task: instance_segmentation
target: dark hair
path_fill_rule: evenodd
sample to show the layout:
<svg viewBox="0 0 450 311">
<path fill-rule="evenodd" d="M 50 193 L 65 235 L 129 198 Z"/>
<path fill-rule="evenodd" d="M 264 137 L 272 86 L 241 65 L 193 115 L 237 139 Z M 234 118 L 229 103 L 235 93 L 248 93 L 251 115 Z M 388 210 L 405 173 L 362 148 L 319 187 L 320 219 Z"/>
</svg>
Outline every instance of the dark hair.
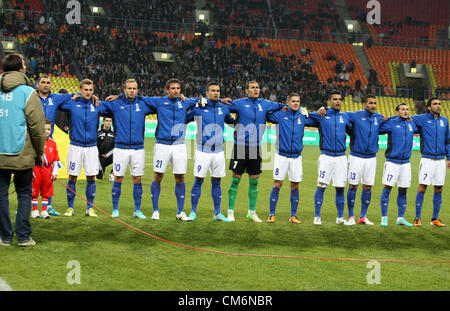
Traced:
<svg viewBox="0 0 450 311">
<path fill-rule="evenodd" d="M 68 92 L 65 88 L 61 88 L 58 93 L 61 94 L 67 94 Z"/>
<path fill-rule="evenodd" d="M 366 103 L 370 98 L 375 99 L 376 99 L 376 96 L 372 94 L 368 94 L 367 96 L 366 94 L 365 101 Z"/>
<path fill-rule="evenodd" d="M 250 80 L 252 81 L 248 81 L 246 84 L 245 89 L 249 89 L 250 84 L 253 83 L 259 83 L 255 80 Z"/>
<path fill-rule="evenodd" d="M 179 80 L 175 78 L 172 78 L 170 79 L 166 82 L 165 89 L 169 89 L 170 87 L 170 85 L 175 83 L 180 85 L 181 88 L 181 84 L 180 80 Z"/>
<path fill-rule="evenodd" d="M 216 81 L 211 81 L 207 84 L 206 89 L 208 91 L 210 86 L 219 86 L 220 89 L 220 84 Z"/>
<path fill-rule="evenodd" d="M 405 103 L 401 103 L 397 105 L 395 109 L 397 111 L 399 111 L 401 105 L 402 107 L 402 105 L 409 106 Z"/>
<path fill-rule="evenodd" d="M 429 99 L 428 100 L 426 104 L 427 107 L 430 107 L 432 102 L 432 101 L 436 100 L 440 100 L 439 99 L 438 97 L 432 97 Z"/>
<path fill-rule="evenodd" d="M 44 78 L 52 79 L 47 75 L 43 75 L 41 76 L 37 79 L 37 83 L 38 83 Z"/>
<path fill-rule="evenodd" d="M 46 119 L 45 122 L 46 125 L 51 125 L 52 123 L 50 120 Z"/>
<path fill-rule="evenodd" d="M 22 55 L 18 53 L 11 53 L 4 57 L 2 61 L 2 68 L 4 72 L 11 71 L 19 71 L 23 69 L 24 67 L 24 59 Z"/>
<path fill-rule="evenodd" d="M 340 91 L 338 90 L 334 90 L 330 91 L 330 92 L 328 96 L 328 99 L 331 99 L 332 95 L 338 95 L 342 96 Z"/>
</svg>

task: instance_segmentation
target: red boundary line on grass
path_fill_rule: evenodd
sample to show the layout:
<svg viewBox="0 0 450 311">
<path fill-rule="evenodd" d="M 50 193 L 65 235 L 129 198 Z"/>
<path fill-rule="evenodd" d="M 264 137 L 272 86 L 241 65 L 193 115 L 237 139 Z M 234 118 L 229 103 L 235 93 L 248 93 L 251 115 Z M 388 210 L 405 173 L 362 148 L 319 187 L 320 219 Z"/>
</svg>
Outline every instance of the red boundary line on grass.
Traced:
<svg viewBox="0 0 450 311">
<path fill-rule="evenodd" d="M 341 258 L 315 257 L 294 256 L 274 255 L 252 254 L 235 253 L 199 248 L 182 244 L 164 239 L 151 234 L 133 226 L 126 223 L 114 217 L 93 204 L 89 202 L 83 197 L 71 189 L 65 184 L 57 178 L 55 179 L 65 187 L 65 188 L 69 190 L 84 201 L 92 206 L 96 209 L 110 218 L 140 233 L 158 240 L 166 243 L 178 246 L 189 249 L 206 252 L 217 254 L 236 256 L 253 257 L 275 258 L 288 259 L 299 259 L 322 260 L 345 261 L 370 261 L 374 260 L 380 262 L 405 263 L 450 263 L 450 261 L 432 261 L 410 260 L 393 260 L 363 259 Z"/>
</svg>

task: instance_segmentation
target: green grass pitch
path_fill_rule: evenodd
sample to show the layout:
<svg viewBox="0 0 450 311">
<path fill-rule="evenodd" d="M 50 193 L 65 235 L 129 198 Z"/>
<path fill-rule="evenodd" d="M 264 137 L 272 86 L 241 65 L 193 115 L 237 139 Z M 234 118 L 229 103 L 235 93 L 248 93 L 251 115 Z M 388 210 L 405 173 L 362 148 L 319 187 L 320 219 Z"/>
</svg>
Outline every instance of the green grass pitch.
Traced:
<svg viewBox="0 0 450 311">
<path fill-rule="evenodd" d="M 367 217 L 374 222 L 374 226 L 357 225 L 350 227 L 336 225 L 335 189 L 330 187 L 325 191 L 321 228 L 313 225 L 314 209 L 313 198 L 316 187 L 318 147 L 305 146 L 303 153 L 304 176 L 300 186 L 299 214 L 302 225 L 288 223 L 290 211 L 288 179 L 281 190 L 277 210 L 276 224 L 266 224 L 269 208 L 269 196 L 272 184 L 272 170 L 264 170 L 260 179 L 257 212 L 264 223 L 253 223 L 245 218 L 248 205 L 248 176 L 244 175 L 239 188 L 234 223 L 219 223 L 212 221 L 213 209 L 209 177 L 204 181 L 196 222 L 182 222 L 175 219 L 176 207 L 173 176 L 169 167 L 162 184 L 160 199 L 161 220 L 150 221 L 152 207 L 150 193 L 154 138 L 147 138 L 145 143 L 147 165 L 143 183 L 144 192 L 142 210 L 149 219 L 141 220 L 132 217 L 133 205 L 131 177 L 127 174 L 124 181 L 120 203 L 121 221 L 162 239 L 197 248 L 230 253 L 304 257 L 308 259 L 236 256 L 211 253 L 182 247 L 153 238 L 138 232 L 97 211 L 98 218 L 84 217 L 86 203 L 79 198 L 75 199 L 75 215 L 71 218 L 63 216 L 48 219 L 31 219 L 36 246 L 31 248 L 0 247 L 0 277 L 15 290 L 98 291 L 193 291 L 375 291 L 423 291 L 450 290 L 450 263 L 388 262 L 383 260 L 430 261 L 448 261 L 450 257 L 449 229 L 429 226 L 432 209 L 432 186 L 426 193 L 423 212 L 423 226 L 419 228 L 396 226 L 396 188 L 391 192 L 389 212 L 389 228 L 381 227 L 379 198 L 382 190 L 381 177 L 384 160 L 384 150 L 379 151 L 376 181 Z M 417 187 L 417 175 L 420 153 L 412 152 L 412 185 L 408 193 L 407 221 L 413 222 L 414 204 Z M 111 214 L 111 183 L 106 179 L 97 183 L 95 205 Z M 316 259 L 311 258 L 380 259 L 378 285 L 367 281 L 374 269 L 366 261 L 348 261 Z M 56 181 L 53 205 L 62 215 L 66 209 L 66 189 Z M 450 223 L 449 188 L 444 186 L 442 207 L 440 217 L 445 223 Z M 186 177 L 186 215 L 190 212 L 190 191 L 193 181 L 191 156 Z M 227 169 L 227 175 L 222 181 L 222 212 L 226 215 L 228 198 L 227 193 L 232 173 Z M 85 181 L 78 181 L 77 192 L 84 197 Z M 357 194 L 355 214 L 359 215 L 361 186 Z M 11 213 L 14 217 L 16 206 L 15 195 L 11 195 Z M 78 279 L 74 278 L 74 262 L 78 264 Z M 267 153 L 274 153 L 274 145 L 267 145 Z M 187 141 L 192 155 L 194 150 L 193 141 Z M 271 164 L 267 159 L 263 167 L 270 168 Z M 226 153 L 230 154 L 231 146 L 227 144 Z M 450 181 L 447 173 L 447 186 Z"/>
</svg>

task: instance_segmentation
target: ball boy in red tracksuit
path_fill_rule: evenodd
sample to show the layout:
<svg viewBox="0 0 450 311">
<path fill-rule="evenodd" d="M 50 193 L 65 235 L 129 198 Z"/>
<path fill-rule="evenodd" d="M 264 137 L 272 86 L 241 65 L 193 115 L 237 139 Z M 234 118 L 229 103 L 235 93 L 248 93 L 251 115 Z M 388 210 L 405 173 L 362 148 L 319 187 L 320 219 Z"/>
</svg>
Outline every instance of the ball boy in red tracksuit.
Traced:
<svg viewBox="0 0 450 311">
<path fill-rule="evenodd" d="M 42 166 L 34 166 L 33 171 L 34 178 L 32 184 L 32 217 L 35 218 L 51 218 L 50 217 L 47 211 L 48 202 L 48 198 L 53 196 L 53 182 L 57 175 L 60 167 L 58 149 L 55 141 L 50 138 L 51 130 L 51 121 L 46 120 L 45 127 L 46 140 L 45 149 Z M 39 193 L 42 198 L 42 209 L 39 215 L 38 203 Z"/>
</svg>

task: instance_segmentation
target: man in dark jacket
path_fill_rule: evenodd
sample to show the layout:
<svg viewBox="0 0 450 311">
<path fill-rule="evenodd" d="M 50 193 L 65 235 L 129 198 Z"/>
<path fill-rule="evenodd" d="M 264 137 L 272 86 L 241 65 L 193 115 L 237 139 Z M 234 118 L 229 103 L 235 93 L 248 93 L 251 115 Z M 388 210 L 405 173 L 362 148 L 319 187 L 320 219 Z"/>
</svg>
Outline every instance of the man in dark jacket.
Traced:
<svg viewBox="0 0 450 311">
<path fill-rule="evenodd" d="M 97 146 L 99 153 L 99 158 L 101 166 L 101 171 L 97 174 L 97 179 L 103 179 L 104 171 L 105 173 L 105 168 L 113 163 L 113 152 L 115 141 L 115 135 L 114 131 L 111 126 L 112 122 L 112 119 L 108 117 L 103 117 L 103 124 L 101 128 L 97 134 Z M 111 172 L 112 175 L 112 169 Z"/>
</svg>

